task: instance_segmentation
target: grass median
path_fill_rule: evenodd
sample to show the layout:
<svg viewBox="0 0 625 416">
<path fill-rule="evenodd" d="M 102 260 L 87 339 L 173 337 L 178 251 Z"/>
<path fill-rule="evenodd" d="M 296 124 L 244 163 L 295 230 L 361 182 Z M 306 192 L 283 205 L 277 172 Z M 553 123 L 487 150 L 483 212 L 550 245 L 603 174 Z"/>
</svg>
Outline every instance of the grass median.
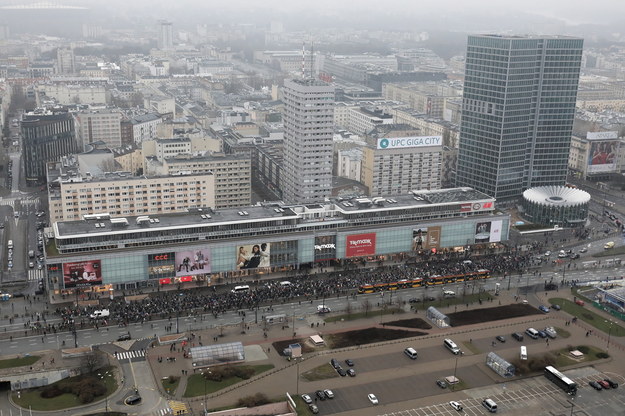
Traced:
<svg viewBox="0 0 625 416">
<path fill-rule="evenodd" d="M 581 306 L 569 300 L 561 298 L 550 298 L 549 301 L 552 304 L 556 304 L 560 305 L 562 310 L 578 318 L 591 325 L 595 328 L 603 332 L 608 333 L 612 336 L 617 337 L 621 337 L 625 336 L 625 328 L 617 323 L 607 318 L 605 318 L 589 309 L 592 306 Z"/>
<path fill-rule="evenodd" d="M 28 356 L 12 358 L 10 359 L 0 360 L 0 369 L 4 369 L 25 366 L 29 366 L 37 362 L 42 356 L 32 355 L 34 356 Z"/>
<path fill-rule="evenodd" d="M 196 397 L 215 392 L 245 380 L 242 377 L 232 376 L 223 378 L 219 381 L 207 379 L 201 373 L 189 376 L 186 389 L 184 393 L 183 397 Z M 252 377 L 263 372 L 270 370 L 275 367 L 271 364 L 264 364 L 266 365 L 246 366 L 241 366 L 242 369 L 249 369 Z M 207 372 L 211 370 L 206 369 L 203 371 Z M 220 371 L 215 368 L 215 372 Z"/>
</svg>

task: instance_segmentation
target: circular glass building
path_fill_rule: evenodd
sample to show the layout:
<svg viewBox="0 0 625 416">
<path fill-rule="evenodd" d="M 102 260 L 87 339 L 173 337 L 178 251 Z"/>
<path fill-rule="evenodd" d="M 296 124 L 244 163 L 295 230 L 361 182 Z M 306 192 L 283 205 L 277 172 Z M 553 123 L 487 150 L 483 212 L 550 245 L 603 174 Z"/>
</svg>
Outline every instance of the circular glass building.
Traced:
<svg viewBox="0 0 625 416">
<path fill-rule="evenodd" d="M 531 222 L 548 226 L 576 226 L 584 224 L 587 218 L 589 202 L 591 198 L 590 194 L 584 191 L 563 186 L 542 186 L 528 189 L 523 192 L 523 199 L 524 217 Z"/>
</svg>

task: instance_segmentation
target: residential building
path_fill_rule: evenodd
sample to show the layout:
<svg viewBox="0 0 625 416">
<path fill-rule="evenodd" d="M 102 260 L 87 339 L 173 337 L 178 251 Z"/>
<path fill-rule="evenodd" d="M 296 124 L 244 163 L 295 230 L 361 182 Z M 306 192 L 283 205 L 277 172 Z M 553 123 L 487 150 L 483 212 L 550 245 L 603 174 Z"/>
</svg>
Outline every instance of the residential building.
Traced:
<svg viewBox="0 0 625 416">
<path fill-rule="evenodd" d="M 94 110 L 81 111 L 75 114 L 76 122 L 76 128 L 79 145 L 83 150 L 89 144 L 95 142 L 103 142 L 107 148 L 113 148 L 122 146 L 121 125 L 122 115 L 120 111 L 116 109 L 100 109 Z"/>
<path fill-rule="evenodd" d="M 283 198 L 287 203 L 307 203 L 322 202 L 331 195 L 332 179 L 333 145 L 333 127 L 334 87 L 323 82 L 312 79 L 294 79 L 284 81 L 284 86 L 282 90 L 282 99 L 284 103 L 283 121 L 285 130 L 284 141 L 284 175 L 282 176 Z"/>
<path fill-rule="evenodd" d="M 540 37 L 526 36 L 471 35 L 468 40 L 456 185 L 473 187 L 500 200 L 511 200 L 520 197 L 523 190 L 537 186 L 565 184 L 582 55 L 583 39 L 558 36 Z"/>
<path fill-rule="evenodd" d="M 86 215 L 102 214 L 107 213 L 112 217 L 146 215 L 154 215 L 164 213 L 186 212 L 193 208 L 214 207 L 215 176 L 209 172 L 201 174 L 181 174 L 173 176 L 149 177 L 142 176 L 136 177 L 127 172 L 108 172 L 97 175 L 81 175 L 76 164 L 68 161 L 75 158 L 66 158 L 63 162 L 49 163 L 48 168 L 48 183 L 52 184 L 48 192 L 50 222 L 80 220 Z"/>
<path fill-rule="evenodd" d="M 61 47 L 57 49 L 57 59 L 56 74 L 72 74 L 76 73 L 74 52 L 72 48 L 68 47 Z"/>
<path fill-rule="evenodd" d="M 173 49 L 173 23 L 165 20 L 158 21 L 158 49 L 163 50 L 169 50 Z"/>
</svg>

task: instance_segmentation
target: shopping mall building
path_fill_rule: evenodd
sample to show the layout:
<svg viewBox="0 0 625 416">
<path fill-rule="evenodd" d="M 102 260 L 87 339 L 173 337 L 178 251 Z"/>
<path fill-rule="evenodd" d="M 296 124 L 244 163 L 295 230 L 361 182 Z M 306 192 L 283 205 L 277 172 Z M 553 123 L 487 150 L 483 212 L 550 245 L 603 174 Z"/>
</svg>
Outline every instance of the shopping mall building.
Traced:
<svg viewBox="0 0 625 416">
<path fill-rule="evenodd" d="M 354 262 L 377 262 L 390 259 L 403 259 L 426 253 L 433 255 L 476 249 L 495 248 L 508 239 L 510 220 L 508 215 L 495 210 L 495 199 L 468 187 L 439 190 L 423 190 L 389 198 L 372 198 L 332 199 L 322 204 L 298 205 L 262 204 L 241 209 L 201 210 L 186 213 L 112 218 L 108 214 L 86 215 L 82 221 L 54 222 L 54 236 L 46 246 L 48 286 L 52 294 L 95 291 L 119 290 L 195 282 L 199 285 L 227 283 L 234 278 L 311 268 L 320 265 L 344 265 Z"/>
</svg>

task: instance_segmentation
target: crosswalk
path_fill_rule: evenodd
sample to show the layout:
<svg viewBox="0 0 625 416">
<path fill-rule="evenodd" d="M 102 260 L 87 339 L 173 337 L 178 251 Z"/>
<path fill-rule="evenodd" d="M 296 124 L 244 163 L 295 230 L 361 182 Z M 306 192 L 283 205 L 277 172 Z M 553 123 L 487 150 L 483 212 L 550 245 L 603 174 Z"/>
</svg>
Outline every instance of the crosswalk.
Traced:
<svg viewBox="0 0 625 416">
<path fill-rule="evenodd" d="M 168 403 L 170 407 L 172 416 L 173 415 L 179 415 L 188 414 L 189 410 L 185 403 L 183 402 L 172 400 L 168 400 Z"/>
<path fill-rule="evenodd" d="M 136 359 L 133 361 L 145 361 L 145 351 L 143 350 L 130 350 L 132 351 L 118 352 L 117 355 L 116 354 L 117 358 L 120 362 L 132 361 L 130 360 Z"/>
<path fill-rule="evenodd" d="M 29 269 L 28 272 L 28 280 L 39 280 L 44 278 L 45 274 L 43 269 Z"/>
<path fill-rule="evenodd" d="M 168 407 L 159 410 L 156 415 L 158 416 L 162 416 L 171 415 L 172 413 L 172 409 Z"/>
<path fill-rule="evenodd" d="M 0 205 L 7 206 L 15 207 L 15 204 L 18 199 L 12 198 L 0 198 Z M 25 199 L 19 199 L 19 201 L 22 206 L 25 205 L 38 205 L 39 203 L 39 197 L 35 197 L 37 198 L 29 199 L 31 198 Z"/>
</svg>

